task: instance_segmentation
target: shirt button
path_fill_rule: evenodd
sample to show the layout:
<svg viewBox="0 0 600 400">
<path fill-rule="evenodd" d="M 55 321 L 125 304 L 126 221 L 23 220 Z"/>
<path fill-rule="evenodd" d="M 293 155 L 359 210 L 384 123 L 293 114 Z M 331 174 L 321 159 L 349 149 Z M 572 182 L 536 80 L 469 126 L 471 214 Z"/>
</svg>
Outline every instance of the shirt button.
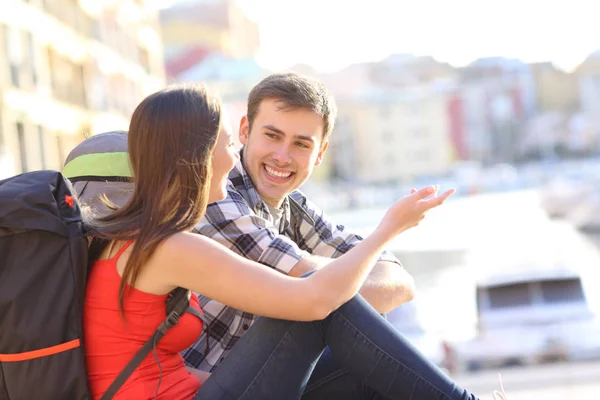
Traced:
<svg viewBox="0 0 600 400">
<path fill-rule="evenodd" d="M 246 324 L 244 324 L 243 327 L 244 330 L 248 330 L 249 326 Z"/>
</svg>

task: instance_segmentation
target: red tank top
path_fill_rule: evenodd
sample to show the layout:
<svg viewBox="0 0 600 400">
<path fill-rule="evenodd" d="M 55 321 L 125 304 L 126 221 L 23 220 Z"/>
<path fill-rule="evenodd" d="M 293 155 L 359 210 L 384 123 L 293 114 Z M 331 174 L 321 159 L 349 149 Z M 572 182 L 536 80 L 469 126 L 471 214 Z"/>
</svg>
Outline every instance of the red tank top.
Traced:
<svg viewBox="0 0 600 400">
<path fill-rule="evenodd" d="M 157 295 L 148 293 L 129 287 L 124 300 L 125 321 L 119 308 L 118 293 L 121 278 L 117 270 L 117 260 L 132 242 L 127 242 L 113 258 L 96 261 L 90 269 L 85 299 L 83 320 L 85 353 L 89 384 L 94 399 L 99 399 L 125 366 L 153 333 L 166 316 L 166 295 Z M 159 389 L 158 399 L 192 399 L 200 387 L 200 381 L 187 371 L 182 357 L 179 353 L 193 344 L 199 337 L 202 331 L 202 323 L 196 316 L 185 314 L 176 326 L 170 329 L 157 346 L 157 353 L 162 371 L 162 377 Z M 113 399 L 154 399 L 161 372 L 152 351 L 143 361 L 120 389 Z M 191 297 L 190 306 L 200 309 L 196 295 Z"/>
</svg>

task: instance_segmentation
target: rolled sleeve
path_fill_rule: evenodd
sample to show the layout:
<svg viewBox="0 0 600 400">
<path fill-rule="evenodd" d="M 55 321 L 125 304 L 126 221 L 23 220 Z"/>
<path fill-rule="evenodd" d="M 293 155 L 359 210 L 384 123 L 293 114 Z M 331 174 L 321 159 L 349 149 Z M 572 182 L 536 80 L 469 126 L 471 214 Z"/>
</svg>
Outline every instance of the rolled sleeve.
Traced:
<svg viewBox="0 0 600 400">
<path fill-rule="evenodd" d="M 303 193 L 299 191 L 295 191 L 292 195 L 293 199 L 301 206 L 306 214 L 310 217 L 311 223 L 304 222 L 300 229 L 302 236 L 304 248 L 313 254 L 325 257 L 336 258 L 346 253 L 364 239 L 360 235 L 350 232 L 342 225 L 334 223 L 326 213 L 315 204 L 306 198 Z M 402 266 L 398 258 L 387 250 L 379 255 L 378 261 L 392 262 Z"/>
<path fill-rule="evenodd" d="M 287 237 L 278 233 L 268 220 L 260 217 L 252 210 L 241 196 L 235 192 L 229 192 L 228 199 L 210 204 L 204 217 L 196 227 L 197 232 L 216 241 L 244 257 L 268 266 L 286 274 L 295 266 L 298 261 L 309 254 L 299 248 L 297 244 Z"/>
<path fill-rule="evenodd" d="M 400 261 L 394 254 L 389 251 L 386 250 L 379 256 L 378 261 L 385 262 L 390 262 L 398 264 L 399 266 L 403 266 L 402 265 Z"/>
</svg>

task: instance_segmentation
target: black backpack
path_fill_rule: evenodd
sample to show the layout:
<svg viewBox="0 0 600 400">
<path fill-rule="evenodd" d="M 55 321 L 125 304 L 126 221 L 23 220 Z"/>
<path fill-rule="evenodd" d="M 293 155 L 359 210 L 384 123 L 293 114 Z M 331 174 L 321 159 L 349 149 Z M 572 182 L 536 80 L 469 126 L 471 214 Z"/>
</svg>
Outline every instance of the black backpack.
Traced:
<svg viewBox="0 0 600 400">
<path fill-rule="evenodd" d="M 58 171 L 37 171 L 23 174 L 0 181 L 0 400 L 28 400 L 32 399 L 59 400 L 82 400 L 91 398 L 88 387 L 82 338 L 82 316 L 88 267 L 88 243 L 79 205 L 75 197 L 72 184 Z M 189 306 L 190 291 L 177 287 L 168 298 L 166 319 L 114 381 L 102 399 L 110 399 L 171 327 L 177 324 L 179 317 L 188 311 L 204 320 L 202 315 Z"/>
</svg>

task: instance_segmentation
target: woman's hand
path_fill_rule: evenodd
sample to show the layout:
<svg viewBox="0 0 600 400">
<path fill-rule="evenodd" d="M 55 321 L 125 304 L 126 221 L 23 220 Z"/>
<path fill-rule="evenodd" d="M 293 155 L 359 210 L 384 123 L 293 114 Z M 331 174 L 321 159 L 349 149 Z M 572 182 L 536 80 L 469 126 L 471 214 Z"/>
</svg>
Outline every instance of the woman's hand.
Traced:
<svg viewBox="0 0 600 400">
<path fill-rule="evenodd" d="M 378 228 L 394 236 L 400 233 L 418 225 L 423 219 L 428 211 L 439 206 L 451 195 L 456 191 L 453 188 L 440 195 L 437 194 L 439 186 L 428 186 L 418 190 L 412 189 L 410 194 L 397 201 L 386 213 Z"/>
</svg>

